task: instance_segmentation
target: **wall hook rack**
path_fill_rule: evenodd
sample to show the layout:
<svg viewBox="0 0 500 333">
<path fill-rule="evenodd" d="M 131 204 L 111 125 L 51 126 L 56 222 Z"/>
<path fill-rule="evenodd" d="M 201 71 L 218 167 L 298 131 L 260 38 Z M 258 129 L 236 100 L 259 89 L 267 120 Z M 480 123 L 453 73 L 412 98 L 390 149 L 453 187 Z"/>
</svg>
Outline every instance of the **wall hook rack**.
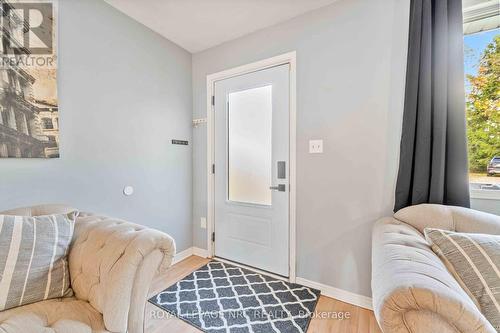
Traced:
<svg viewBox="0 0 500 333">
<path fill-rule="evenodd" d="M 199 127 L 202 123 L 203 124 L 207 123 L 207 118 L 201 118 L 197 119 L 193 119 L 192 124 L 194 128 L 195 128 Z"/>
</svg>

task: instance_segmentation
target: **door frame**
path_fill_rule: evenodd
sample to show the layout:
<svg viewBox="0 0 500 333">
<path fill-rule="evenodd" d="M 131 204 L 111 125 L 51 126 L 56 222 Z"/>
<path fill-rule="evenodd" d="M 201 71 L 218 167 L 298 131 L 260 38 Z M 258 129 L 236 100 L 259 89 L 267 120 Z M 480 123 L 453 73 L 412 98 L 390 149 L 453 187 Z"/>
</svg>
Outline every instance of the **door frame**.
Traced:
<svg viewBox="0 0 500 333">
<path fill-rule="evenodd" d="M 215 126 L 214 107 L 212 97 L 215 93 L 215 82 L 237 76 L 285 64 L 289 64 L 290 68 L 289 85 L 290 87 L 289 100 L 289 161 L 290 159 L 289 195 L 289 281 L 294 283 L 296 279 L 296 106 L 296 51 L 292 51 L 287 53 L 230 69 L 208 75 L 207 76 L 207 169 L 207 251 L 210 258 L 215 256 L 215 247 L 211 237 L 215 229 L 215 175 L 212 171 L 212 167 L 215 162 L 215 149 L 214 144 Z"/>
</svg>

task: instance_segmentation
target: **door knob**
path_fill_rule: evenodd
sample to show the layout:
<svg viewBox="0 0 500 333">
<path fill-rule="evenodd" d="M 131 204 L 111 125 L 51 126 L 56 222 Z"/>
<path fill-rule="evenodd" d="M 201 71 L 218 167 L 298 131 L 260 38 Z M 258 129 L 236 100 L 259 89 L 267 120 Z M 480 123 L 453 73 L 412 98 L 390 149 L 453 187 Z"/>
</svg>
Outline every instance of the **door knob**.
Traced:
<svg viewBox="0 0 500 333">
<path fill-rule="evenodd" d="M 284 184 L 280 184 L 276 186 L 271 186 L 270 189 L 271 190 L 282 192 L 285 192 L 286 190 L 286 185 Z"/>
</svg>

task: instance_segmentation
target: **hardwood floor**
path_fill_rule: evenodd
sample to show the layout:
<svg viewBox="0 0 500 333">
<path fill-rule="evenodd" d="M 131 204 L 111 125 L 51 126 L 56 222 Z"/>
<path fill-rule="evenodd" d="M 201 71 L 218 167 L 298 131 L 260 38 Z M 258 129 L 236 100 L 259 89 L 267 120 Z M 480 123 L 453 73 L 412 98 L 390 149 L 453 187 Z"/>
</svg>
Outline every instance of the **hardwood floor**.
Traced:
<svg viewBox="0 0 500 333">
<path fill-rule="evenodd" d="M 308 333 L 324 333 L 328 332 L 343 333 L 381 333 L 375 319 L 372 311 L 368 310 L 327 297 L 321 296 L 316 308 L 316 312 L 328 314 L 341 312 L 350 314 L 350 318 L 340 319 L 329 319 L 313 318 L 309 326 Z M 201 331 L 179 319 L 171 316 L 159 308 L 149 303 L 146 305 L 146 333 L 163 333 L 167 332 L 178 333 L 199 333 Z M 192 256 L 173 266 L 164 274 L 158 277 L 154 280 L 150 290 L 150 297 L 165 289 L 171 285 L 210 261 L 210 260 L 195 256 Z"/>
</svg>

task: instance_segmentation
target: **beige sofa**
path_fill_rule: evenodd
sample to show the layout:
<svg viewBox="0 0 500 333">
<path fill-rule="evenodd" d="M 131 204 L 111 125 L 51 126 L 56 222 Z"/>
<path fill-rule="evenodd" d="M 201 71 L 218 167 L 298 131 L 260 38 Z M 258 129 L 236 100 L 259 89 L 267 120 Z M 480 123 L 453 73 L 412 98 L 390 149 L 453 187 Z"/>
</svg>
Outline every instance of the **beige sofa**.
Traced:
<svg viewBox="0 0 500 333">
<path fill-rule="evenodd" d="M 0 312 L 0 333 L 64 333 L 119 332 L 139 333 L 144 331 L 145 306 L 151 281 L 156 274 L 165 270 L 170 266 L 175 250 L 175 244 L 171 237 L 161 232 L 138 225 L 115 219 L 89 214 L 80 214 L 76 221 L 74 237 L 69 253 L 69 270 L 74 297 L 44 301 Z M 35 216 L 70 212 L 70 207 L 57 205 L 47 205 L 2 212 L 3 214 Z"/>
<path fill-rule="evenodd" d="M 438 205 L 419 205 L 400 210 L 391 218 L 385 218 L 377 222 L 373 230 L 372 279 L 373 303 L 375 315 L 384 333 L 446 333 L 485 332 L 492 333 L 497 332 L 480 312 L 474 302 L 462 288 L 427 244 L 423 236 L 423 228 L 428 227 L 472 233 L 500 234 L 500 216 L 493 215 L 463 208 Z"/>
</svg>

